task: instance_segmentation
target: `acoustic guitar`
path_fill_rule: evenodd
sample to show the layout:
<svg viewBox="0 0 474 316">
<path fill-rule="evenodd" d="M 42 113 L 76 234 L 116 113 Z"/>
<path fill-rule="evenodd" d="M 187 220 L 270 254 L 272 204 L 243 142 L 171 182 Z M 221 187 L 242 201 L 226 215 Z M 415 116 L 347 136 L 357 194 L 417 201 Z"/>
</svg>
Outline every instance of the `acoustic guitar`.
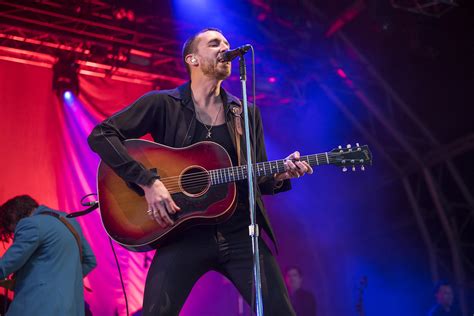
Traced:
<svg viewBox="0 0 474 316">
<path fill-rule="evenodd" d="M 154 248 L 169 238 L 193 225 L 218 223 L 230 218 L 236 206 L 236 181 L 247 179 L 247 165 L 233 166 L 230 156 L 222 146 L 213 142 L 204 141 L 182 148 L 174 148 L 149 141 L 131 138 L 123 143 L 132 158 L 157 174 L 181 210 L 171 216 L 175 224 L 170 227 L 163 228 L 146 214 L 148 207 L 142 188 L 133 184 L 128 184 L 101 160 L 99 165 L 97 181 L 100 212 L 103 225 L 109 236 L 118 243 L 133 251 L 146 251 Z M 331 165 L 342 166 L 344 171 L 360 165 L 362 170 L 372 162 L 372 156 L 367 145 L 350 148 L 348 144 L 347 148 L 340 147 L 328 152 L 305 156 L 301 156 L 300 160 L 308 162 L 312 166 Z M 253 164 L 253 169 L 257 176 L 271 175 L 285 171 L 284 159 Z"/>
</svg>

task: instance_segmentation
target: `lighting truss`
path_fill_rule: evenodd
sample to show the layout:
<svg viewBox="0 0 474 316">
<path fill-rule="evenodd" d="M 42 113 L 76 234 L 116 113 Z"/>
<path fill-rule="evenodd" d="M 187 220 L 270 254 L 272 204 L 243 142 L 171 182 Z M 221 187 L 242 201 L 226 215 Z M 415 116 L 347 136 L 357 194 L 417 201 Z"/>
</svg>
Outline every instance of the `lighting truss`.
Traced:
<svg viewBox="0 0 474 316">
<path fill-rule="evenodd" d="M 419 14 L 436 17 L 440 17 L 451 9 L 457 6 L 457 0 L 391 0 L 391 3 L 394 8 L 400 9 Z"/>
<path fill-rule="evenodd" d="M 52 68 L 57 56 L 65 52 L 73 53 L 78 61 L 80 74 L 89 75 L 139 83 L 156 85 L 157 82 L 162 82 L 166 86 L 181 84 L 185 75 L 180 55 L 180 42 L 147 20 L 157 17 L 145 17 L 139 21 L 119 21 L 114 18 L 114 6 L 105 2 L 96 0 L 69 2 L 51 0 L 47 1 L 0 1 L 0 59 Z M 161 29 L 172 29 L 170 25 Z M 163 24 L 172 22 L 158 21 Z"/>
</svg>

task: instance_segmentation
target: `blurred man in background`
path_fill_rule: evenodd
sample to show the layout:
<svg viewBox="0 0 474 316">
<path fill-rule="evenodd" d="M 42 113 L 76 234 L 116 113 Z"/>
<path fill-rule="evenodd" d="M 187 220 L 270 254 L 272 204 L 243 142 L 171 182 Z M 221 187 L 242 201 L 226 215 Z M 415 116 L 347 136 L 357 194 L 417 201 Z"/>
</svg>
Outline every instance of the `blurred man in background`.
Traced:
<svg viewBox="0 0 474 316">
<path fill-rule="evenodd" d="M 309 291 L 302 288 L 302 276 L 301 269 L 295 266 L 290 266 L 285 271 L 285 279 L 288 290 L 289 291 L 290 299 L 297 316 L 316 316 L 316 301 L 313 294 Z"/>
</svg>

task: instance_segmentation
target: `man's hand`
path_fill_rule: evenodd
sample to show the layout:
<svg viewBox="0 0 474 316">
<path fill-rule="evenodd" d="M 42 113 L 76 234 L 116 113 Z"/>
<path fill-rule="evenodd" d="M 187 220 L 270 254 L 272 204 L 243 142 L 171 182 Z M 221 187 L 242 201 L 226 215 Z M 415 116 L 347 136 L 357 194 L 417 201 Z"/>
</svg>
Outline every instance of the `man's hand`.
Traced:
<svg viewBox="0 0 474 316">
<path fill-rule="evenodd" d="M 281 181 L 292 178 L 297 178 L 307 173 L 312 175 L 313 171 L 311 166 L 305 161 L 299 161 L 300 157 L 300 152 L 296 151 L 285 158 L 285 172 L 276 174 L 274 177 L 276 181 Z"/>
<path fill-rule="evenodd" d="M 170 218 L 169 214 L 175 214 L 180 209 L 173 200 L 169 192 L 166 188 L 162 182 L 157 179 L 150 187 L 139 185 L 144 190 L 146 199 L 148 204 L 148 209 L 147 214 L 159 224 L 159 225 L 164 228 L 175 224 L 171 218 Z"/>
</svg>

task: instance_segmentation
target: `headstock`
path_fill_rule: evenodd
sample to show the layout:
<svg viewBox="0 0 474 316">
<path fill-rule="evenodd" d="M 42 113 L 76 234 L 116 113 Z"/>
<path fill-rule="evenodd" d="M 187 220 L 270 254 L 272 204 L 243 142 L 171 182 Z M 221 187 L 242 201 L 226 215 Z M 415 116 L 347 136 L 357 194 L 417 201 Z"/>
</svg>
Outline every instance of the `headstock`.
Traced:
<svg viewBox="0 0 474 316">
<path fill-rule="evenodd" d="M 364 171 L 365 169 L 365 165 L 372 165 L 372 155 L 367 145 L 360 146 L 357 142 L 355 147 L 353 147 L 349 144 L 344 148 L 341 146 L 332 150 L 328 154 L 332 164 L 343 167 L 342 169 L 345 173 L 350 166 L 353 172 L 356 170 L 356 166 L 361 166 L 361 170 Z"/>
</svg>

